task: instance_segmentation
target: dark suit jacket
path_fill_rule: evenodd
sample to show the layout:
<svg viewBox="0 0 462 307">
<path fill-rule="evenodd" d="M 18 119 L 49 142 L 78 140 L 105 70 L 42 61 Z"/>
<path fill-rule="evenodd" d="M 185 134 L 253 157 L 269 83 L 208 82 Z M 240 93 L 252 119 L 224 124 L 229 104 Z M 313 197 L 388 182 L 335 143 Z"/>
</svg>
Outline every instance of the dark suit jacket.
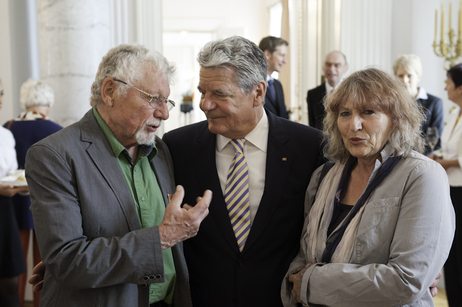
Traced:
<svg viewBox="0 0 462 307">
<path fill-rule="evenodd" d="M 90 110 L 80 121 L 46 138 L 29 148 L 26 158 L 26 176 L 30 188 L 31 206 L 40 251 L 43 261 L 47 268 L 40 300 L 42 306 L 134 306 L 145 307 L 149 306 L 149 284 L 164 282 L 164 270 L 158 227 L 141 228 L 133 199 L 117 160 L 107 139 Z M 158 138 L 156 141 L 158 153 L 151 163 L 152 169 L 156 175 L 165 203 L 168 203 L 167 193 L 171 194 L 175 191 L 172 163 L 167 146 Z M 183 254 L 182 244 L 177 244 L 172 249 L 177 277 L 174 293 L 174 306 L 191 306 L 188 282 L 188 273 Z"/>
<path fill-rule="evenodd" d="M 421 128 L 422 133 L 426 134 L 427 128 L 430 127 L 437 127 L 438 129 L 440 139 L 434 149 L 441 149 L 441 135 L 444 127 L 443 112 L 443 104 L 441 99 L 435 96 L 431 95 L 427 93 L 428 99 L 417 99 L 418 103 L 424 108 L 425 114 L 425 121 L 422 123 Z M 425 153 L 426 155 L 431 152 L 431 148 L 426 144 Z"/>
<path fill-rule="evenodd" d="M 281 84 L 277 79 L 273 79 L 274 81 L 274 86 L 276 99 L 275 100 L 270 98 L 269 95 L 265 95 L 265 102 L 264 106 L 267 110 L 276 115 L 284 118 L 289 119 L 289 115 L 287 111 L 285 106 L 283 89 Z M 267 94 L 268 94 L 268 90 L 267 89 Z"/>
<path fill-rule="evenodd" d="M 239 250 L 226 207 L 216 168 L 216 135 L 209 132 L 207 121 L 180 128 L 164 135 L 164 140 L 170 150 L 174 165 L 176 183 L 184 186 L 186 192 L 185 203 L 195 204 L 195 198 L 203 194 L 204 190 L 209 189 L 213 191 L 213 198 L 209 208 L 210 212 L 201 225 L 197 236 L 184 242 L 185 255 L 190 273 L 191 294 L 194 306 L 202 307 L 261 306 L 269 307 L 282 305 L 280 297 L 281 283 L 290 263 L 300 248 L 300 239 L 304 218 L 304 203 L 305 193 L 312 173 L 321 162 L 322 156 L 320 150 L 321 135 L 318 131 L 310 127 L 285 120 L 268 112 L 269 127 L 265 185 L 264 192 L 248 238 L 242 254 Z"/>
<path fill-rule="evenodd" d="M 323 103 L 323 100 L 326 94 L 326 87 L 325 82 L 319 86 L 315 88 L 308 91 L 307 97 L 308 111 L 309 125 L 318 129 L 322 131 L 322 122 L 324 118 L 325 110 Z"/>
</svg>

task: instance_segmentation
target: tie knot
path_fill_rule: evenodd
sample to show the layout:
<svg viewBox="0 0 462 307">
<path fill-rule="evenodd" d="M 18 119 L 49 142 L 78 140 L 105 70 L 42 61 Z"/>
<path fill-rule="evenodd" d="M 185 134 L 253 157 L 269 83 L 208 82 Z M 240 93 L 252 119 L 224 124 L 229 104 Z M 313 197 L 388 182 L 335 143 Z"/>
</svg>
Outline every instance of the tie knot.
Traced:
<svg viewBox="0 0 462 307">
<path fill-rule="evenodd" d="M 241 153 L 239 154 L 243 154 L 243 152 L 245 140 L 246 139 L 242 138 L 240 139 L 233 139 L 229 142 L 231 143 L 236 154 Z"/>
</svg>

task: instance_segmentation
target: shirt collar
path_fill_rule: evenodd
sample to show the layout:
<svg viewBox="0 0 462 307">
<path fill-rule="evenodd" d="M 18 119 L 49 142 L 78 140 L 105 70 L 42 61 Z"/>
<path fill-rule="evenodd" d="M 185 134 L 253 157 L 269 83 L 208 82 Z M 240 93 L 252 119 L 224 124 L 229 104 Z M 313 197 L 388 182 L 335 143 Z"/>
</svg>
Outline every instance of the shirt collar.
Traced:
<svg viewBox="0 0 462 307">
<path fill-rule="evenodd" d="M 267 83 L 269 80 L 273 80 L 274 79 L 271 75 L 267 74 L 267 80 L 266 78 Z"/>
<path fill-rule="evenodd" d="M 340 85 L 343 80 L 343 78 L 341 78 L 340 81 L 335 88 L 331 86 L 330 85 L 327 81 L 325 82 L 326 88 L 326 92 L 329 93 L 333 90 Z"/>
<path fill-rule="evenodd" d="M 246 141 L 252 144 L 263 152 L 267 151 L 268 136 L 269 128 L 268 119 L 265 111 L 259 122 L 254 129 L 245 136 Z M 225 147 L 231 140 L 231 139 L 221 135 L 217 135 L 217 150 L 222 151 Z"/>
<path fill-rule="evenodd" d="M 119 142 L 110 129 L 99 114 L 96 108 L 93 108 L 93 113 L 98 124 L 102 130 L 106 137 L 112 149 L 115 156 L 119 157 L 121 153 L 125 151 L 128 152 L 124 146 Z M 149 161 L 150 161 L 156 156 L 157 152 L 156 148 L 155 143 L 151 145 L 139 145 L 140 148 L 143 154 L 148 157 Z"/>
<path fill-rule="evenodd" d="M 416 100 L 420 99 L 427 100 L 428 98 L 428 96 L 426 90 L 422 87 L 420 87 L 417 95 Z"/>
<path fill-rule="evenodd" d="M 41 119 L 48 120 L 49 118 L 45 115 L 44 114 L 31 111 L 24 111 L 26 112 L 22 112 L 16 120 L 30 120 Z"/>
</svg>

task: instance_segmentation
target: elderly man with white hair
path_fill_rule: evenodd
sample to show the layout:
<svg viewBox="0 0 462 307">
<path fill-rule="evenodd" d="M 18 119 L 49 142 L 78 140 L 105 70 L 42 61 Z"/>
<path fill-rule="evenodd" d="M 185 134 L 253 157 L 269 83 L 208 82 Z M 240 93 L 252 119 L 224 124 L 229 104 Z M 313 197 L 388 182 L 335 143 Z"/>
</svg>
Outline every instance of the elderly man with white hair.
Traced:
<svg viewBox="0 0 462 307">
<path fill-rule="evenodd" d="M 142 307 L 191 306 L 189 279 L 181 242 L 195 235 L 201 222 L 207 215 L 212 192 L 206 191 L 194 208 L 187 205 L 180 207 L 184 194 L 184 188 L 174 185 L 172 161 L 167 147 L 155 134 L 162 121 L 167 119 L 174 102 L 168 99 L 174 67 L 159 53 L 150 51 L 143 46 L 121 45 L 110 50 L 103 58 L 91 89 L 92 93 L 90 100 L 92 107 L 80 121 L 37 143 L 30 148 L 26 158 L 26 177 L 30 187 L 32 212 L 42 259 L 46 268 L 40 301 L 42 306 L 137 306 Z"/>
</svg>

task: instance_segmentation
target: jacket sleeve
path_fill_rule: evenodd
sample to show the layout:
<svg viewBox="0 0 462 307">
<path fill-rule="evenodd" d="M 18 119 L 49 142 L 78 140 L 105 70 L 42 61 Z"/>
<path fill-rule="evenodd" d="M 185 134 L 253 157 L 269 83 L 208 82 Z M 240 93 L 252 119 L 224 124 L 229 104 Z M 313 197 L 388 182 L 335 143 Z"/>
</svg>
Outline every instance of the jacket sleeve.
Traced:
<svg viewBox="0 0 462 307">
<path fill-rule="evenodd" d="M 388 199 L 369 200 L 367 204 L 369 212 L 363 214 L 360 227 L 356 238 L 354 256 L 349 263 L 332 263 L 309 267 L 303 276 L 301 298 L 305 302 L 330 306 L 358 307 L 363 306 L 397 306 L 409 304 L 423 298 L 431 300 L 429 287 L 446 261 L 451 246 L 455 228 L 455 218 L 449 192 L 449 185 L 445 171 L 436 163 L 427 160 L 417 165 L 405 178 L 405 187 L 389 186 L 386 190 L 399 189 L 401 196 Z M 368 239 L 362 241 L 358 238 L 363 235 Z M 382 254 L 381 249 L 389 250 Z"/>
<path fill-rule="evenodd" d="M 443 103 L 441 99 L 437 97 L 434 97 L 434 104 L 430 122 L 428 127 L 436 127 L 438 128 L 439 138 L 437 145 L 435 146 L 435 150 L 440 149 L 441 147 L 441 137 L 444 127 L 443 107 Z M 424 134 L 427 131 L 423 131 Z"/>
<path fill-rule="evenodd" d="M 312 95 L 312 91 L 309 90 L 307 93 L 307 99 L 306 99 L 308 107 L 308 114 L 309 124 L 311 127 L 315 127 L 316 119 L 316 115 L 314 110 L 313 103 L 311 100 L 313 99 Z"/>
</svg>

